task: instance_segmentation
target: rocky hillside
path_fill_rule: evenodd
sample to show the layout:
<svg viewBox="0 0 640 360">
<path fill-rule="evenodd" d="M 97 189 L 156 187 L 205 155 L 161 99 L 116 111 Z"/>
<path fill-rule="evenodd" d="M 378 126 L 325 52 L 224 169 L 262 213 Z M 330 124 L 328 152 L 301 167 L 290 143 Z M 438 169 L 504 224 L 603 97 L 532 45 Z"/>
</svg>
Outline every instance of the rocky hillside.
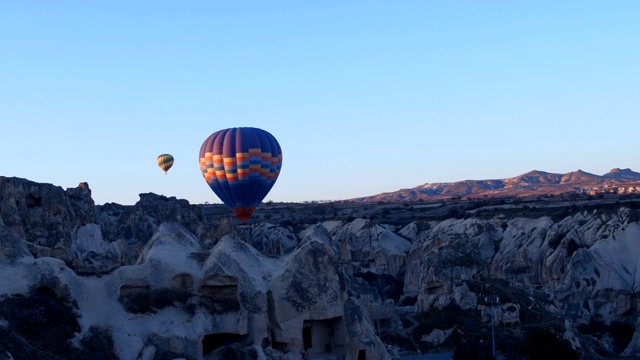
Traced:
<svg viewBox="0 0 640 360">
<path fill-rule="evenodd" d="M 640 357 L 639 304 L 635 294 L 640 278 L 640 197 L 628 194 L 549 196 L 539 199 L 495 199 L 379 204 L 265 204 L 256 211 L 252 225 L 238 226 L 223 206 L 189 204 L 184 200 L 143 193 L 133 207 L 114 204 L 94 205 L 88 183 L 67 189 L 17 178 L 0 178 L 0 359 L 82 359 L 89 353 L 96 359 L 398 359 L 400 355 L 449 349 L 457 359 L 485 358 L 491 355 L 491 321 L 494 314 L 496 351 L 507 358 L 554 356 L 586 359 Z"/>
<path fill-rule="evenodd" d="M 600 176 L 588 173 L 581 170 L 564 174 L 550 173 L 536 170 L 512 178 L 491 180 L 468 180 L 450 183 L 429 183 L 409 189 L 352 199 L 355 202 L 387 202 L 454 199 L 507 198 L 541 197 L 550 195 L 591 194 L 613 194 L 640 193 L 640 174 L 629 169 L 622 169 L 614 168 L 607 174 Z"/>
</svg>

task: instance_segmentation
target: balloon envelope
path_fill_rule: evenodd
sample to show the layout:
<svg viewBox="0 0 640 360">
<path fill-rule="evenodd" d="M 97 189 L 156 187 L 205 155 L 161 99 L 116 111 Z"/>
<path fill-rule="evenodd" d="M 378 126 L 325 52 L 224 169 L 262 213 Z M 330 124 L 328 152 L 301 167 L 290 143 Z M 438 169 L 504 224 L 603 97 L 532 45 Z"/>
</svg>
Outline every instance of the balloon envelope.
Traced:
<svg viewBox="0 0 640 360">
<path fill-rule="evenodd" d="M 200 169 L 206 182 L 217 196 L 229 207 L 240 221 L 246 221 L 272 188 L 279 175 L 282 164 L 282 152 L 280 146 L 275 137 L 265 130 L 249 127 L 240 127 L 221 130 L 210 135 L 202 144 L 199 155 L 200 161 Z"/>
<path fill-rule="evenodd" d="M 157 157 L 157 162 L 158 166 L 165 172 L 165 175 L 172 166 L 174 162 L 174 159 L 172 155 L 168 154 L 162 154 Z"/>
</svg>

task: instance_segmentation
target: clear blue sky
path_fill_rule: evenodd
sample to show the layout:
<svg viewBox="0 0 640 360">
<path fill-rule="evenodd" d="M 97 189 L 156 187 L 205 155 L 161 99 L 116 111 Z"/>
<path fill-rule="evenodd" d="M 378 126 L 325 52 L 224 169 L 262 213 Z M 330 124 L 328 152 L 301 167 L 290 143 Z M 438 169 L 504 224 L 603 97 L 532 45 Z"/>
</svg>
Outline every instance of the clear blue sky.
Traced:
<svg viewBox="0 0 640 360">
<path fill-rule="evenodd" d="M 347 1 L 212 1 L 29 1 L 5 0 L 0 2 L 0 171 L 0 176 L 14 176 L 68 188 L 88 181 L 96 203 L 134 204 L 142 193 L 149 192 L 186 199 L 193 203 L 220 203 L 199 173 L 198 154 L 202 142 L 213 132 L 229 127 L 254 126 L 270 131 L 282 145 L 284 161 L 280 177 L 266 200 L 281 201 L 338 200 L 381 193 L 428 183 L 513 177 L 534 169 L 562 173 L 579 169 L 601 175 L 614 167 L 640 169 L 640 1 Z M 177 161 L 166 177 L 155 163 L 157 154 L 172 153 Z"/>
</svg>

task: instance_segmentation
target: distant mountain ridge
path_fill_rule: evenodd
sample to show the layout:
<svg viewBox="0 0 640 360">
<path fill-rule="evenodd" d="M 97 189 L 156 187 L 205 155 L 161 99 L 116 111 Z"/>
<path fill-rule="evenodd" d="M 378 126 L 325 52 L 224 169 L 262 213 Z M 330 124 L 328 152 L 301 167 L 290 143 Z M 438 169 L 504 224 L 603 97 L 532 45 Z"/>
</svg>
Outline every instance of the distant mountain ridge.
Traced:
<svg viewBox="0 0 640 360">
<path fill-rule="evenodd" d="M 355 198 L 348 201 L 357 202 L 376 202 L 380 201 L 389 202 L 440 200 L 455 198 L 502 198 L 513 197 L 517 198 L 569 194 L 573 193 L 594 195 L 608 193 L 640 193 L 640 174 L 628 168 L 624 169 L 615 168 L 602 176 L 593 174 L 580 170 L 563 174 L 534 170 L 512 178 L 483 180 L 468 180 L 446 183 L 427 183 L 413 188 L 363 197 Z"/>
</svg>

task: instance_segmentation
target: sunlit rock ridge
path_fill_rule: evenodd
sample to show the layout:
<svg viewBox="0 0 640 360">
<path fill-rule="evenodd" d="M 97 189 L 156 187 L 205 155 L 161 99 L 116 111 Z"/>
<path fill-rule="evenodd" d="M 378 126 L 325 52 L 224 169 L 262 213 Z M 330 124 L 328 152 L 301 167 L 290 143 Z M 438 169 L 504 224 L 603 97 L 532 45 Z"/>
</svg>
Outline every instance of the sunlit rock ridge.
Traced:
<svg viewBox="0 0 640 360">
<path fill-rule="evenodd" d="M 564 174 L 551 173 L 535 170 L 512 178 L 489 180 L 467 180 L 449 183 L 427 183 L 413 188 L 352 199 L 351 201 L 362 202 L 435 200 L 455 198 L 503 198 L 510 197 L 517 198 L 569 194 L 611 194 L 640 193 L 640 173 L 627 169 L 614 168 L 609 172 L 601 176 L 579 170 Z"/>
<path fill-rule="evenodd" d="M 114 204 L 94 205 L 88 183 L 69 189 L 13 177 L 0 177 L 0 353 L 15 358 L 78 358 L 90 351 L 96 359 L 398 359 L 403 354 L 448 350 L 462 357 L 465 351 L 490 351 L 492 313 L 496 324 L 497 351 L 507 356 L 531 356 L 531 351 L 553 346 L 556 353 L 583 358 L 640 357 L 640 332 L 638 325 L 640 269 L 640 198 L 630 194 L 583 195 L 505 202 L 480 201 L 398 204 L 263 204 L 250 226 L 237 226 L 223 206 L 193 205 L 184 200 L 147 193 L 133 207 Z M 620 170 L 623 175 L 633 177 L 635 173 Z"/>
</svg>

